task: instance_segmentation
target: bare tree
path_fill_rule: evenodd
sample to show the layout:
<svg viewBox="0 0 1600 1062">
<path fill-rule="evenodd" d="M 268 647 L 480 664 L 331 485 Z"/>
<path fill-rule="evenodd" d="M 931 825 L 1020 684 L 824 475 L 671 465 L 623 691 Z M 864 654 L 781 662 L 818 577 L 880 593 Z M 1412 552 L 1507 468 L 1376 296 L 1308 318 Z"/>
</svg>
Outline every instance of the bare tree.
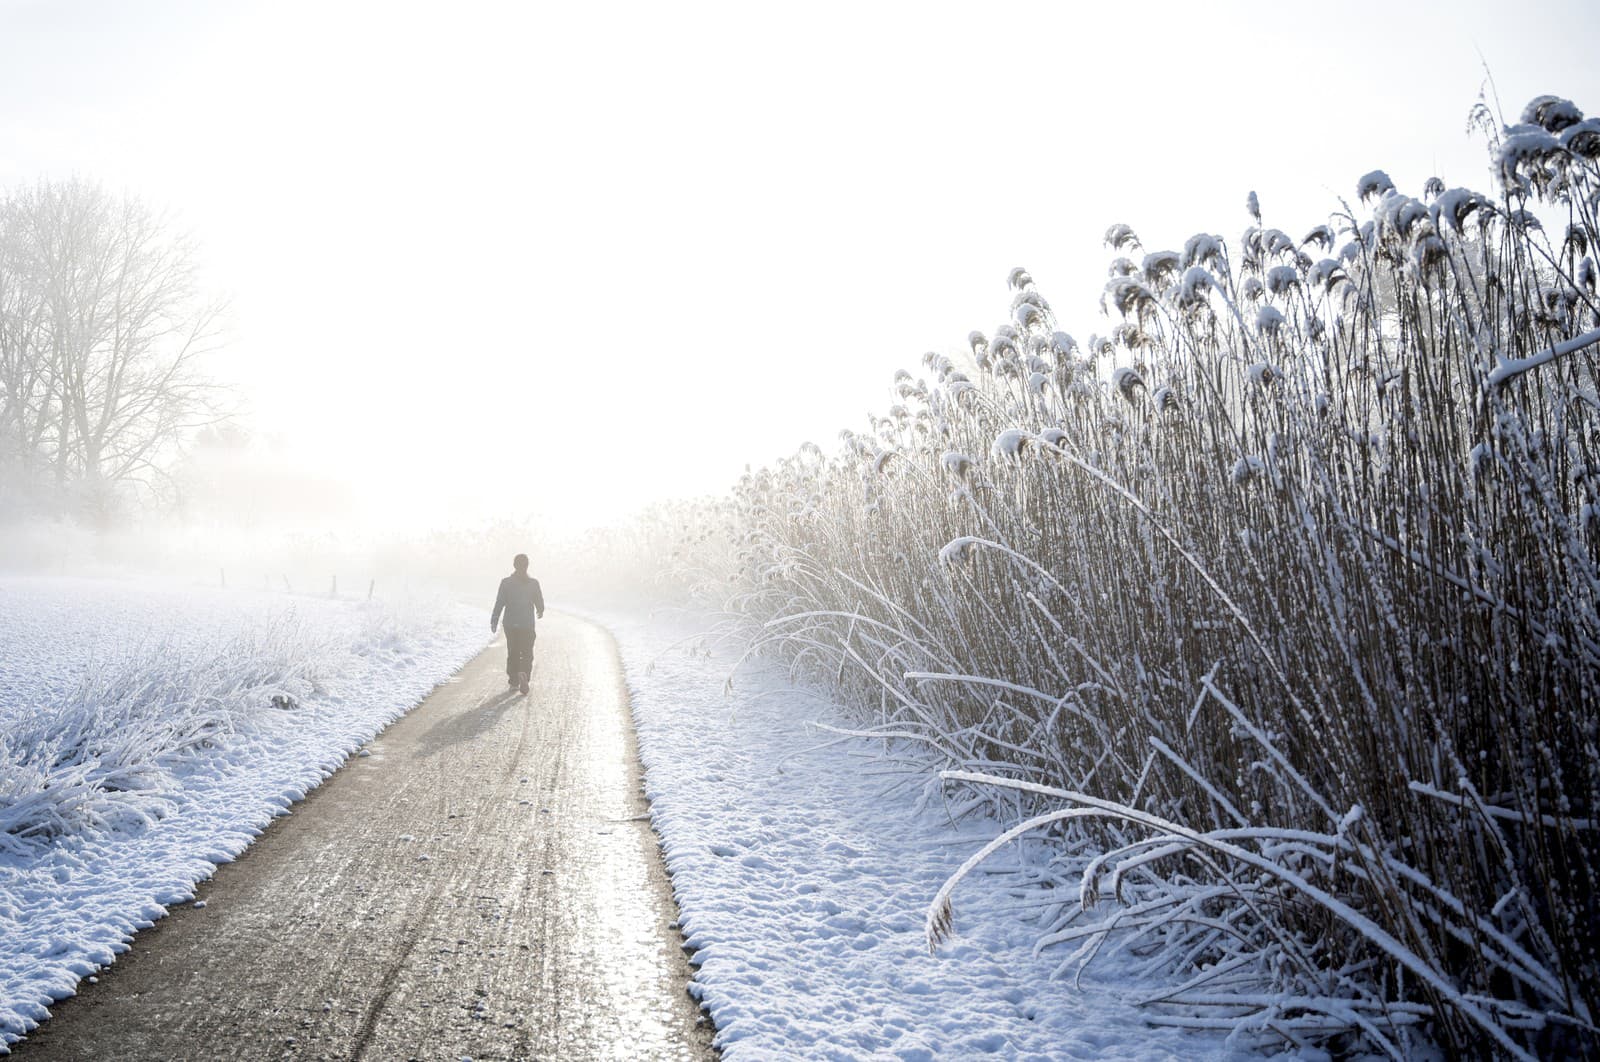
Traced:
<svg viewBox="0 0 1600 1062">
<path fill-rule="evenodd" d="M 50 340 L 44 325 L 43 302 L 21 234 L 21 220 L 10 201 L 0 202 L 0 470 L 27 480 L 38 474 L 47 454 L 46 437 L 55 418 L 52 397 L 52 372 L 48 353 Z"/>
<path fill-rule="evenodd" d="M 215 340 L 219 306 L 203 301 L 196 283 L 196 256 L 191 242 L 136 198 L 111 195 L 98 185 L 74 179 L 16 190 L 0 202 L 0 455 L 29 475 L 49 477 L 58 487 L 83 486 L 98 509 L 121 484 L 153 484 L 165 455 L 186 431 L 216 420 L 217 389 L 199 372 L 199 361 Z"/>
</svg>

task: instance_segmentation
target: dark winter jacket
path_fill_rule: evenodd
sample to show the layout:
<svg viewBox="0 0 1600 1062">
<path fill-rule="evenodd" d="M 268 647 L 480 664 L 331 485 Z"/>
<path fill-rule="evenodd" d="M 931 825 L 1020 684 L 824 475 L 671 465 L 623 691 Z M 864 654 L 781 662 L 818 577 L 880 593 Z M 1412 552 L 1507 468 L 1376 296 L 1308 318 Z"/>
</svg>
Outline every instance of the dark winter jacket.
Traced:
<svg viewBox="0 0 1600 1062">
<path fill-rule="evenodd" d="M 534 628 L 536 617 L 542 617 L 545 606 L 539 582 L 524 573 L 514 573 L 501 581 L 490 624 L 497 625 L 504 612 L 504 625 L 508 628 L 525 629 Z"/>
</svg>

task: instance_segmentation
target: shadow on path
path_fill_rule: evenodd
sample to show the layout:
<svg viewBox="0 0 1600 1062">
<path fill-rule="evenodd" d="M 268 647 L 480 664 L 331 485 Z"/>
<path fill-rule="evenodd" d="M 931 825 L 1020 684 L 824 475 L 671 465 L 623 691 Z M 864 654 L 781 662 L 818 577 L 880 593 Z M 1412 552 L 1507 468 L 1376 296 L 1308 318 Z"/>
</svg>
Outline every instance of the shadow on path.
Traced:
<svg viewBox="0 0 1600 1062">
<path fill-rule="evenodd" d="M 473 709 L 440 719 L 416 739 L 417 754 L 426 757 L 432 757 L 452 746 L 476 740 L 496 728 L 521 695 L 517 691 L 508 689 L 502 691 Z"/>
</svg>

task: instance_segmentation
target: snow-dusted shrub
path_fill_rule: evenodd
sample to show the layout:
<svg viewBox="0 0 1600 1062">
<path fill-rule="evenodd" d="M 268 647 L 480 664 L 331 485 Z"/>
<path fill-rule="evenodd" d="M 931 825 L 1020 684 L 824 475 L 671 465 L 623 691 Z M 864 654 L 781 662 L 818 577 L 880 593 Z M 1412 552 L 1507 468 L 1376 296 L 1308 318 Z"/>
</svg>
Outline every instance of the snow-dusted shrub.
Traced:
<svg viewBox="0 0 1600 1062">
<path fill-rule="evenodd" d="M 221 641 L 143 647 L 125 657 L 101 660 L 67 698 L 10 721 L 0 733 L 0 848 L 16 851 L 61 837 L 145 825 L 169 812 L 181 783 L 173 771 L 187 758 L 219 747 L 244 718 L 257 713 L 295 711 L 301 698 L 318 691 L 318 668 L 331 649 L 326 636 L 298 622 L 292 612 Z M 393 626 L 374 619 L 373 630 Z"/>
<path fill-rule="evenodd" d="M 1078 969 L 1104 947 L 1130 947 L 1176 981 L 1152 1002 L 1153 1020 L 1226 1027 L 1282 1045 L 1371 1046 L 1401 1056 L 1422 1037 L 1461 1053 L 1554 1054 L 1600 1050 L 1600 871 L 1600 314 L 1593 261 L 1600 187 L 1594 137 L 1568 101 L 1534 103 L 1521 124 L 1492 137 L 1501 186 L 1493 196 L 1430 184 L 1415 200 L 1377 170 L 1356 183 L 1362 208 L 1343 207 L 1301 240 L 1256 221 L 1235 244 L 1201 233 L 1179 253 L 1143 253 L 1130 227 L 1113 225 L 1106 242 L 1121 254 L 1104 298 L 1115 327 L 1082 346 L 1060 331 L 1026 271 L 1013 271 L 1011 318 L 991 334 L 970 336 L 971 365 L 930 353 L 925 376 L 897 375 L 895 408 L 828 457 L 813 449 L 745 477 L 711 520 L 730 529 L 733 556 L 707 554 L 708 585 L 721 585 L 755 643 L 862 708 L 864 731 L 921 743 L 947 769 L 941 780 L 949 805 L 997 810 L 1058 839 L 1063 900 L 1045 909 L 1041 947 L 1065 947 L 1063 970 Z M 935 942 L 953 926 L 948 889 L 929 915 Z"/>
</svg>

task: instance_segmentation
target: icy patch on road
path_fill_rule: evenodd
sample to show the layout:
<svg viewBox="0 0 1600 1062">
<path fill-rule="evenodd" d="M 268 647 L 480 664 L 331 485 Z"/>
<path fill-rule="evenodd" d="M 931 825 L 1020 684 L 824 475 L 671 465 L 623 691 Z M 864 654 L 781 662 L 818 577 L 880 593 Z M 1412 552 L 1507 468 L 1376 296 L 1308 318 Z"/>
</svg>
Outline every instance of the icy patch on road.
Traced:
<svg viewBox="0 0 1600 1062">
<path fill-rule="evenodd" d="M 1115 957 L 1102 958 L 1080 986 L 1050 977 L 1061 955 L 1034 956 L 1038 928 L 1023 919 L 1040 892 L 1027 885 L 1044 853 L 1024 846 L 997 855 L 985 868 L 958 887 L 956 938 L 930 955 L 924 931 L 926 907 L 948 875 L 998 831 L 992 823 L 951 823 L 938 807 L 917 808 L 927 775 L 920 764 L 893 762 L 880 742 L 836 738 L 810 724 L 851 725 L 835 708 L 792 686 L 782 669 L 761 665 L 741 667 L 730 695 L 723 690 L 733 660 L 689 653 L 691 629 L 610 615 L 606 620 L 618 639 L 629 684 L 654 825 L 661 835 L 692 963 L 699 968 L 690 989 L 711 1014 L 726 1058 L 892 1058 L 1215 1059 L 1235 1056 L 1219 1035 L 1149 1027 L 1129 1001 L 1154 986 L 1119 979 Z"/>
<path fill-rule="evenodd" d="M 49 1003 L 74 995 L 78 981 L 126 950 L 134 933 L 194 896 L 194 885 L 243 851 L 268 823 L 330 774 L 352 753 L 483 648 L 488 638 L 478 612 L 453 605 L 343 601 L 132 582 L 0 577 L 0 1053 L 48 1015 Z"/>
</svg>

